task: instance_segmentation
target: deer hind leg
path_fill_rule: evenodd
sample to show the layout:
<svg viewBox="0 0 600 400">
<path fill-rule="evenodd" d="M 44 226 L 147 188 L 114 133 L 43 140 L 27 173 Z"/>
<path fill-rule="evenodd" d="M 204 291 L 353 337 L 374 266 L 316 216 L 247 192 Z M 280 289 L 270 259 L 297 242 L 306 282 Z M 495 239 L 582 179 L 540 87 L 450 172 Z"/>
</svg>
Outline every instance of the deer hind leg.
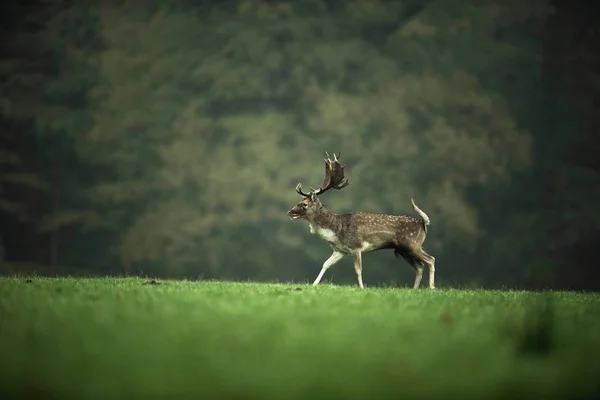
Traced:
<svg viewBox="0 0 600 400">
<path fill-rule="evenodd" d="M 414 260 L 412 264 L 411 264 L 416 271 L 416 274 L 414 283 L 413 288 L 417 290 L 420 286 L 421 280 L 422 280 L 423 270 L 424 269 L 422 264 L 415 260 Z"/>
<path fill-rule="evenodd" d="M 332 255 L 325 261 L 320 272 L 317 277 L 313 283 L 313 287 L 319 284 L 323 276 L 327 270 L 329 268 L 343 258 L 344 255 L 345 254 L 337 251 L 334 251 Z"/>
<path fill-rule="evenodd" d="M 360 251 L 352 252 L 352 256 L 354 264 L 355 271 L 357 275 L 358 283 L 361 289 L 365 289 L 364 288 L 362 277 L 362 255 Z"/>
<path fill-rule="evenodd" d="M 435 289 L 435 257 L 432 256 L 427 253 L 423 250 L 421 252 L 421 256 L 422 262 L 428 266 L 429 270 L 429 277 L 428 288 L 431 289 Z"/>
<path fill-rule="evenodd" d="M 422 281 L 423 269 L 424 269 L 423 264 L 419 258 L 419 257 L 414 254 L 409 250 L 404 249 L 400 248 L 395 248 L 395 254 L 397 258 L 400 256 L 414 268 L 416 273 L 413 288 L 416 289 L 420 287 L 421 279 Z"/>
</svg>

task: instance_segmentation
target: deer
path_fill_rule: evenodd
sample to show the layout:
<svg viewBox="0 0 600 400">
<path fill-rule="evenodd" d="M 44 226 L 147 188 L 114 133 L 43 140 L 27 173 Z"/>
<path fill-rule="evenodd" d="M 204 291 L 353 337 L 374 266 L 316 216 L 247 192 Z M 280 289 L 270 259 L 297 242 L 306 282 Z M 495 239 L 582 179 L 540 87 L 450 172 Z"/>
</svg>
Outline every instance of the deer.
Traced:
<svg viewBox="0 0 600 400">
<path fill-rule="evenodd" d="M 435 258 L 426 252 L 422 247 L 426 237 L 430 219 L 415 203 L 411 197 L 411 204 L 418 217 L 361 212 L 338 214 L 333 213 L 320 201 L 319 196 L 331 189 L 341 190 L 350 184 L 345 176 L 344 167 L 340 163 L 341 152 L 337 154 L 333 153 L 333 159 L 325 151 L 325 178 L 323 184 L 317 189 L 312 188 L 308 193 L 303 192 L 301 183 L 296 184 L 296 192 L 303 197 L 287 214 L 293 220 L 308 220 L 310 233 L 315 234 L 330 245 L 333 251 L 332 255 L 324 262 L 320 271 L 312 285 L 317 287 L 327 270 L 348 254 L 352 257 L 359 287 L 364 290 L 362 275 L 362 253 L 393 248 L 396 259 L 402 258 L 414 268 L 416 275 L 412 289 L 419 289 L 421 282 L 424 268 L 428 267 L 429 276 L 428 288 L 435 289 Z"/>
</svg>

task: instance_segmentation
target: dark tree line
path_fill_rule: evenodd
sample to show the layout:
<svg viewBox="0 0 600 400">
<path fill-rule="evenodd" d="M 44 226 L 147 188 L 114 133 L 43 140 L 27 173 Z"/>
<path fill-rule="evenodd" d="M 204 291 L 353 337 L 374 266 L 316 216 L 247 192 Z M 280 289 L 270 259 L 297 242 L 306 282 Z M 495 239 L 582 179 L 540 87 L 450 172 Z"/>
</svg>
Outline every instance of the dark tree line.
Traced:
<svg viewBox="0 0 600 400">
<path fill-rule="evenodd" d="M 149 274 L 158 276 L 269 280 L 310 280 L 330 250 L 284 214 L 298 200 L 293 188 L 297 182 L 320 182 L 322 150 L 343 151 L 351 187 L 323 199 L 333 211 L 410 212 L 410 196 L 433 218 L 426 247 L 438 260 L 440 285 L 597 289 L 593 252 L 599 244 L 598 112 L 598 40 L 593 23 L 599 7 L 586 2 L 539 1 L 510 6 L 501 1 L 430 2 L 402 1 L 241 1 L 93 2 L 47 1 L 3 3 L 0 84 L 2 143 L 0 154 L 0 233 L 4 252 L 3 273 Z M 370 255 L 370 282 L 406 284 L 413 272 L 386 253 Z M 332 273 L 336 282 L 353 282 L 352 266 L 341 261 Z"/>
</svg>

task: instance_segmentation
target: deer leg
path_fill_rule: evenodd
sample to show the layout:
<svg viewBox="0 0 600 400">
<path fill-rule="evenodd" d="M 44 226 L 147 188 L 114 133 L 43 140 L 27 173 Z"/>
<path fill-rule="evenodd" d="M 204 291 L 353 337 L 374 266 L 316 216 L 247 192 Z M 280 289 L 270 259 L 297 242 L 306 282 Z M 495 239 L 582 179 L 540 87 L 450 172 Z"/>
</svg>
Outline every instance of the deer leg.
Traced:
<svg viewBox="0 0 600 400">
<path fill-rule="evenodd" d="M 423 261 L 423 263 L 427 265 L 429 269 L 429 277 L 428 288 L 433 289 L 435 289 L 435 283 L 434 285 L 435 277 L 435 258 L 424 251 L 422 249 L 421 253 L 421 257 Z"/>
<path fill-rule="evenodd" d="M 434 279 L 435 273 L 435 261 L 434 261 L 430 264 L 429 265 L 429 288 L 431 289 L 435 289 Z"/>
<path fill-rule="evenodd" d="M 364 288 L 362 277 L 362 255 L 360 251 L 357 251 L 352 253 L 352 259 L 353 257 L 355 271 L 357 275 L 358 283 L 361 289 L 365 289 Z"/>
<path fill-rule="evenodd" d="M 413 266 L 416 272 L 416 274 L 413 288 L 417 290 L 420 286 L 420 284 L 422 279 L 423 271 L 423 267 L 420 263 L 416 262 Z"/>
<path fill-rule="evenodd" d="M 431 258 L 431 259 L 429 263 L 428 262 L 429 268 L 429 288 L 431 289 L 435 289 L 435 283 L 434 285 L 435 278 L 434 280 L 435 274 L 435 259 L 432 255 Z"/>
<path fill-rule="evenodd" d="M 327 270 L 330 267 L 339 261 L 344 255 L 345 254 L 337 251 L 334 251 L 332 255 L 325 261 L 320 272 L 317 277 L 313 283 L 313 287 L 319 284 L 324 274 Z"/>
<path fill-rule="evenodd" d="M 422 278 L 424 268 L 419 258 L 411 251 L 404 248 L 399 247 L 395 249 L 395 254 L 397 258 L 401 257 L 415 269 L 416 274 L 414 283 L 413 288 L 415 289 L 419 288 Z"/>
</svg>

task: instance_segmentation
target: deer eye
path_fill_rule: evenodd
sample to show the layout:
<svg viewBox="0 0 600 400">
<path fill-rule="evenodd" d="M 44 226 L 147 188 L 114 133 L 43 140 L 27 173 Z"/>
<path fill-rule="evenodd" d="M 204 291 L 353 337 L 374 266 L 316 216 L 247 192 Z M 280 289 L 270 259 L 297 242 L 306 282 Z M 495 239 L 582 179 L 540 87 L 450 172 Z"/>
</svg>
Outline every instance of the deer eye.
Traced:
<svg viewBox="0 0 600 400">
<path fill-rule="evenodd" d="M 304 204 L 303 202 L 302 207 L 306 209 L 308 205 L 305 203 Z"/>
</svg>

